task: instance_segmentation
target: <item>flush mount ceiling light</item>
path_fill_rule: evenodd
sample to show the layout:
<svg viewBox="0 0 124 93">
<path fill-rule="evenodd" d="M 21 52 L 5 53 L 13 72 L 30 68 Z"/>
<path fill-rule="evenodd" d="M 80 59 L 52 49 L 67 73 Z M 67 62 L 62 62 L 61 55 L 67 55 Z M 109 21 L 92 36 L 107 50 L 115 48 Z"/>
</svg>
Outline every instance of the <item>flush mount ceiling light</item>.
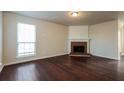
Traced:
<svg viewBox="0 0 124 93">
<path fill-rule="evenodd" d="M 71 14 L 74 18 L 75 17 L 79 15 L 79 12 L 71 12 Z"/>
</svg>

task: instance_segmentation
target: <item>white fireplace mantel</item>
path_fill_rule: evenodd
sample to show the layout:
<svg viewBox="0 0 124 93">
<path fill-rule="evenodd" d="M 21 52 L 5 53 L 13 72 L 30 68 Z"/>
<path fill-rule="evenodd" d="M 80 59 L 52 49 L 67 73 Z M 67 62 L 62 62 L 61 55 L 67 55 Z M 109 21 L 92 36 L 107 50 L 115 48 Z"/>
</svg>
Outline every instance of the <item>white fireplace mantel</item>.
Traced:
<svg viewBox="0 0 124 93">
<path fill-rule="evenodd" d="M 91 38 L 67 38 L 70 40 L 89 40 Z"/>
<path fill-rule="evenodd" d="M 90 48 L 89 50 L 90 46 L 90 40 L 92 40 L 88 38 L 84 38 L 82 39 L 68 39 L 68 54 L 70 54 L 71 50 L 71 42 L 87 42 L 87 53 L 90 53 Z"/>
</svg>

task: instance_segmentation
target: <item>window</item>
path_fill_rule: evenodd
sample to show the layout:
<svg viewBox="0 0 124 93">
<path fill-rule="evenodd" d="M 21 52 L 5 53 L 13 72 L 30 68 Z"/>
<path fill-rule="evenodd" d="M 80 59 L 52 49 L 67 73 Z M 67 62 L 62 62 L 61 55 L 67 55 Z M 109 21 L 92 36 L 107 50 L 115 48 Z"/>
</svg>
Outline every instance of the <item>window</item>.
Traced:
<svg viewBox="0 0 124 93">
<path fill-rule="evenodd" d="M 35 32 L 36 28 L 35 30 L 35 25 L 26 24 L 20 23 L 18 23 L 17 28 L 18 29 L 17 34 L 17 57 L 21 57 L 35 55 L 36 54 L 36 50 L 35 45 L 36 47 L 35 43 L 36 45 L 36 30 Z"/>
</svg>

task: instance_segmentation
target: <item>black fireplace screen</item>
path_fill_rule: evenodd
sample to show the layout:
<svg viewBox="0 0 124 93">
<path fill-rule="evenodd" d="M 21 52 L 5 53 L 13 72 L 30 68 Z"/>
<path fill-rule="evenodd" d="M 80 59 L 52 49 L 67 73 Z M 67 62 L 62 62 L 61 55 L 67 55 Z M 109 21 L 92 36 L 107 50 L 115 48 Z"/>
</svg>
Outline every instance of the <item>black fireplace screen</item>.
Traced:
<svg viewBox="0 0 124 93">
<path fill-rule="evenodd" d="M 82 46 L 73 46 L 73 52 L 80 53 L 84 53 L 84 48 L 86 47 Z"/>
</svg>

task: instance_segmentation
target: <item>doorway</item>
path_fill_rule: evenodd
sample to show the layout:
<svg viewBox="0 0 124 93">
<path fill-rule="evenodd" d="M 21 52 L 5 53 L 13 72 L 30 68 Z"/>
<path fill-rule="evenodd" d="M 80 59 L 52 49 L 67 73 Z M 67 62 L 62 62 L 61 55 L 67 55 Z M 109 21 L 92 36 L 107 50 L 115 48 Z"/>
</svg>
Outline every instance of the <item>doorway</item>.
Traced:
<svg viewBox="0 0 124 93">
<path fill-rule="evenodd" d="M 119 34 L 119 47 L 120 55 L 120 59 L 124 61 L 124 24 L 122 24 L 120 25 Z"/>
</svg>

